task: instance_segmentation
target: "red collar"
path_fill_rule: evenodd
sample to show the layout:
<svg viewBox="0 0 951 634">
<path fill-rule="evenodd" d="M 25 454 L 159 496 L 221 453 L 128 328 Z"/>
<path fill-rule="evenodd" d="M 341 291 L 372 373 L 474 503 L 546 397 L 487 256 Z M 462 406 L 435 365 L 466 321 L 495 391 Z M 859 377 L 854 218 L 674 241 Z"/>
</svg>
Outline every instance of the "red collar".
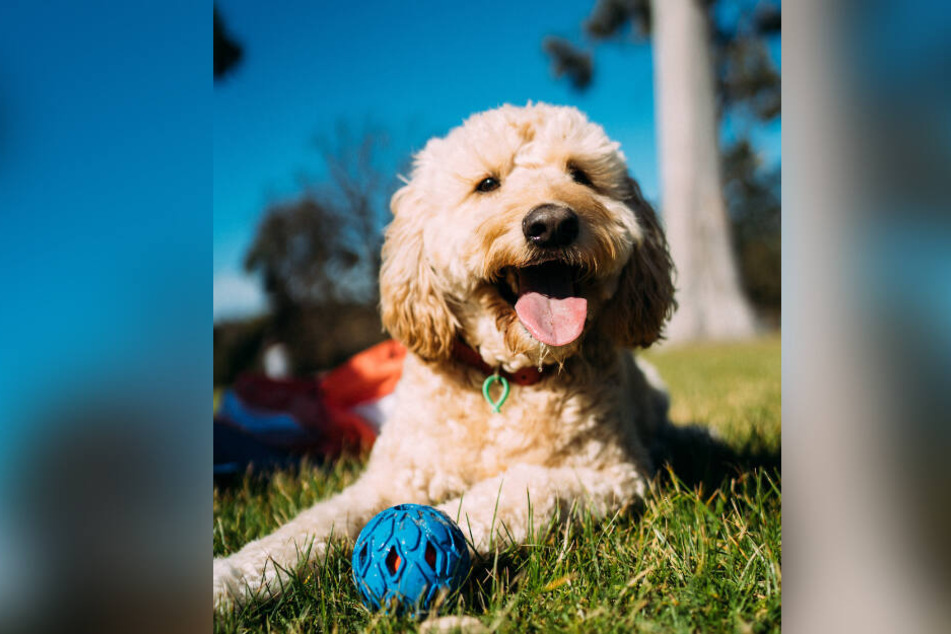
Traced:
<svg viewBox="0 0 951 634">
<path fill-rule="evenodd" d="M 540 371 L 534 367 L 527 367 L 511 373 L 502 369 L 493 368 L 486 364 L 479 353 L 461 340 L 457 338 L 454 342 L 453 355 L 455 359 L 488 375 L 496 374 L 497 369 L 500 376 L 505 377 L 509 382 L 524 386 L 529 386 L 538 383 L 545 375 L 548 368 L 544 368 Z"/>
</svg>

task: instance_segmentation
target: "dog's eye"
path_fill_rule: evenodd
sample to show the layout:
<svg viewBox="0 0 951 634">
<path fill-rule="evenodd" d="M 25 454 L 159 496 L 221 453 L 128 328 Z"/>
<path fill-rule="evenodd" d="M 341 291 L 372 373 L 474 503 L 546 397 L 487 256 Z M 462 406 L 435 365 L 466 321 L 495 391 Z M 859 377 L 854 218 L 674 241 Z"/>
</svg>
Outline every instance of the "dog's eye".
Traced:
<svg viewBox="0 0 951 634">
<path fill-rule="evenodd" d="M 486 193 L 498 189 L 501 185 L 500 181 L 493 177 L 487 177 L 478 183 L 476 190 L 477 191 L 482 193 Z"/>
<path fill-rule="evenodd" d="M 592 181 L 584 171 L 573 165 L 568 165 L 568 171 L 573 180 L 578 183 L 588 187 L 593 187 Z"/>
</svg>

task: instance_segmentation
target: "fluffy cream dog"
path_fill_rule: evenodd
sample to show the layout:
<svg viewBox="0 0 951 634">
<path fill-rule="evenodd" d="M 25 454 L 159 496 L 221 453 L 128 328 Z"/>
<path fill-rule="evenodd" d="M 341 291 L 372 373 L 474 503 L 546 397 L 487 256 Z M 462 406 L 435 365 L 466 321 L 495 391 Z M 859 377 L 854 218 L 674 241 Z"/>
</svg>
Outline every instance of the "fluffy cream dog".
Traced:
<svg viewBox="0 0 951 634">
<path fill-rule="evenodd" d="M 373 448 L 365 473 L 350 488 L 304 512 L 273 533 L 214 563 L 214 599 L 216 608 L 263 591 L 274 593 L 305 554 L 320 559 L 331 536 L 353 539 L 372 515 L 391 505 L 408 502 L 433 504 L 457 519 L 476 550 L 482 552 L 564 519 L 571 506 L 584 507 L 598 515 L 611 513 L 643 495 L 652 470 L 647 448 L 666 416 L 667 400 L 658 379 L 637 364 L 627 348 L 647 346 L 658 339 L 674 308 L 671 259 L 656 217 L 630 177 L 618 145 L 574 108 L 530 104 L 524 108 L 508 106 L 473 116 L 443 139 L 432 139 L 416 158 L 411 180 L 392 197 L 393 221 L 386 233 L 381 274 L 382 317 L 386 329 L 410 349 L 396 394 L 397 406 Z M 497 413 L 482 395 L 483 382 L 496 373 L 512 382 L 510 394 Z"/>
</svg>

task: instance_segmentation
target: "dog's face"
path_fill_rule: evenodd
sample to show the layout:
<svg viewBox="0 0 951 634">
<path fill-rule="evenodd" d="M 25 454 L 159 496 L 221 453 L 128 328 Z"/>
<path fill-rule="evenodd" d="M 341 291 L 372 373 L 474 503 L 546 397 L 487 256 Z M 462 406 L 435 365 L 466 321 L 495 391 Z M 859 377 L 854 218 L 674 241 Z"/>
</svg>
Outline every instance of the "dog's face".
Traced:
<svg viewBox="0 0 951 634">
<path fill-rule="evenodd" d="M 540 104 L 523 108 L 507 106 L 474 116 L 443 139 L 434 139 L 417 155 L 410 182 L 392 197 L 394 219 L 386 233 L 381 276 L 381 300 L 384 326 L 423 359 L 448 359 L 456 336 L 478 350 L 489 365 L 510 369 L 543 363 L 560 363 L 580 350 L 582 342 L 593 336 L 609 337 L 618 345 L 647 346 L 660 337 L 662 326 L 674 308 L 671 264 L 665 240 L 654 215 L 629 175 L 619 147 L 577 110 Z"/>
</svg>

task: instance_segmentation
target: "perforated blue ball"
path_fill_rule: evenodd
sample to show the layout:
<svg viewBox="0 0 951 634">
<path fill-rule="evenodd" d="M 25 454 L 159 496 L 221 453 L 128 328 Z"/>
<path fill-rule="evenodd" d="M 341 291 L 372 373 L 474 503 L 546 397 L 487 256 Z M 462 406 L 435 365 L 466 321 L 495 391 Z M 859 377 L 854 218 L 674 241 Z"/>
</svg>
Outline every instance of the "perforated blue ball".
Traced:
<svg viewBox="0 0 951 634">
<path fill-rule="evenodd" d="M 429 506 L 413 504 L 402 504 L 385 510 L 375 516 L 361 531 L 355 545 L 352 559 L 354 580 L 365 604 L 372 610 L 386 609 L 401 613 L 423 614 L 429 611 L 435 598 L 444 590 L 449 596 L 458 590 L 468 575 L 471 563 L 464 536 L 458 526 L 444 513 Z"/>
</svg>

